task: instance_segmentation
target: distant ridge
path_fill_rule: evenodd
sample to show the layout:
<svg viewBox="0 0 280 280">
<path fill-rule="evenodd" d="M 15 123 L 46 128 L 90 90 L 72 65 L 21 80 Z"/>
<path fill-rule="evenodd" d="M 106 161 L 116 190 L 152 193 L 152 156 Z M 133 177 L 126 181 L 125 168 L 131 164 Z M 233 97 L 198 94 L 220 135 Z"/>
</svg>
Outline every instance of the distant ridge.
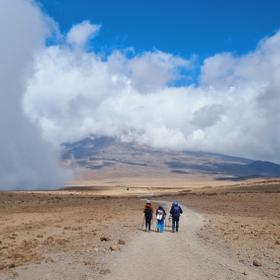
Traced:
<svg viewBox="0 0 280 280">
<path fill-rule="evenodd" d="M 193 174 L 209 174 L 214 176 L 219 180 L 238 180 L 262 177 L 280 177 L 280 165 L 266 161 L 256 161 L 244 158 L 205 152 L 181 151 L 182 152 L 151 148 L 147 146 L 134 143 L 128 143 L 109 137 L 95 137 L 91 136 L 75 143 L 63 143 L 62 160 L 72 160 L 77 164 L 82 167 L 96 171 L 126 166 L 131 168 L 138 169 L 145 173 L 145 170 L 150 173 L 153 171 L 165 170 L 167 172 L 180 175 Z"/>
</svg>

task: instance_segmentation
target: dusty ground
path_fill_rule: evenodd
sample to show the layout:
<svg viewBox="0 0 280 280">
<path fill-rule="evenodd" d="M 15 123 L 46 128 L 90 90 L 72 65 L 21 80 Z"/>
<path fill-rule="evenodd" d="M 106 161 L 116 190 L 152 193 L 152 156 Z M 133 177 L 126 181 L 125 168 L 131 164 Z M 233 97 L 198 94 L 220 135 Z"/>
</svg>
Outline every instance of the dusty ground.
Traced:
<svg viewBox="0 0 280 280">
<path fill-rule="evenodd" d="M 158 174 L 153 173 L 148 175 L 147 172 L 143 174 L 134 174 L 132 169 L 129 175 L 122 175 L 124 176 L 116 175 L 121 171 L 117 170 L 113 173 L 106 173 L 105 171 L 98 173 L 99 171 L 95 173 L 91 170 L 90 171 L 86 170 L 80 175 L 75 174 L 75 177 L 80 179 L 73 180 L 68 183 L 68 185 L 73 186 L 106 186 L 104 187 L 127 186 L 133 188 L 143 188 L 147 187 L 158 188 L 186 188 L 191 189 L 196 188 L 200 188 L 204 186 L 220 186 L 232 183 L 230 180 L 226 181 L 222 180 L 215 180 L 214 176 L 210 175 L 196 174 L 177 174 L 162 172 Z"/>
<path fill-rule="evenodd" d="M 254 280 L 275 279 L 270 277 L 266 277 L 260 269 L 256 267 L 249 267 L 238 260 L 237 256 L 227 249 L 211 246 L 197 235 L 197 231 L 206 222 L 203 215 L 189 209 L 183 208 L 185 213 L 180 220 L 180 229 L 179 233 L 172 233 L 169 227 L 164 233 L 148 232 L 139 232 L 127 245 L 121 252 L 118 252 L 109 258 L 111 273 L 106 275 L 103 280 L 120 280 L 145 279 L 202 280 L 210 279 L 221 280 Z M 160 204 L 168 209 L 171 205 L 161 200 Z"/>
<path fill-rule="evenodd" d="M 234 184 L 234 181 L 229 179 L 217 180 L 218 175 L 191 172 L 189 173 L 173 173 L 165 166 L 158 167 L 152 166 L 147 167 L 135 166 L 136 165 L 130 166 L 125 165 L 123 166 L 114 166 L 98 169 L 81 168 L 80 166 L 70 169 L 73 174 L 73 179 L 65 184 L 69 186 L 80 186 L 96 187 L 101 186 L 107 188 L 111 187 L 121 189 L 121 187 L 129 187 L 132 189 L 154 188 L 152 189 L 163 188 L 171 188 L 198 189 L 206 186 L 211 187 L 219 186 L 220 187 Z M 243 180 L 241 184 L 259 181 L 262 179 L 257 178 L 251 179 Z"/>
<path fill-rule="evenodd" d="M 255 259 L 259 260 L 262 264 L 261 268 L 267 276 L 271 276 L 280 277 L 280 198 L 279 185 L 263 188 L 263 185 L 257 185 L 253 188 L 238 188 L 228 189 L 223 191 L 192 194 L 185 195 L 178 198 L 185 205 L 197 210 L 207 216 L 209 222 L 200 229 L 200 236 L 210 243 L 220 246 L 225 246 L 233 250 L 239 257 L 240 261 L 246 263 L 250 266 Z"/>
<path fill-rule="evenodd" d="M 142 203 L 137 199 L 96 198 L 92 196 L 70 195 L 63 193 L 58 194 L 54 192 L 48 193 L 2 193 L 0 195 L 0 279 L 84 279 L 83 276 L 93 274 L 106 273 L 106 268 L 103 264 L 102 258 L 110 253 L 110 246 L 118 243 L 119 239 L 126 241 L 128 233 L 139 226 L 139 220 L 135 219 L 135 215 L 141 217 Z M 36 272 L 49 276 L 49 278 L 38 277 Z M 109 238 L 109 241 L 100 241 L 101 237 Z"/>
<path fill-rule="evenodd" d="M 134 196 L 155 196 L 167 194 L 182 194 L 192 192 L 198 192 L 202 193 L 209 192 L 224 192 L 230 190 L 240 192 L 240 190 L 245 191 L 249 188 L 251 193 L 252 190 L 257 190 L 266 191 L 273 190 L 280 185 L 280 180 L 276 179 L 264 180 L 260 178 L 250 179 L 239 181 L 215 180 L 214 176 L 189 174 L 188 176 L 172 175 L 164 175 L 140 177 L 139 176 L 129 177 L 116 177 L 115 180 L 108 178 L 100 180 L 98 178 L 94 179 L 72 181 L 62 190 L 66 189 L 73 194 L 77 194 L 103 196 Z"/>
<path fill-rule="evenodd" d="M 130 193 L 128 198 L 118 198 L 113 190 L 114 197 L 101 196 L 100 190 L 93 191 L 86 188 L 82 190 L 39 192 L 0 192 L 0 280 L 15 279 L 41 280 L 52 279 L 98 279 L 104 274 L 114 276 L 114 268 L 110 274 L 110 267 L 107 260 L 111 259 L 117 253 L 110 250 L 110 246 L 117 245 L 115 249 L 123 251 L 129 251 L 127 247 L 137 249 L 133 238 L 139 235 L 139 243 L 145 236 L 141 231 L 143 202 L 133 196 L 133 191 L 128 187 L 123 189 L 124 194 Z M 178 201 L 202 214 L 205 222 L 199 232 L 200 239 L 207 243 L 208 249 L 213 248 L 212 252 L 230 252 L 239 258 L 239 262 L 250 268 L 255 269 L 252 264 L 253 260 L 258 259 L 263 266 L 256 268 L 270 279 L 280 278 L 280 195 L 278 182 L 265 182 L 238 186 L 214 188 L 207 187 L 192 193 L 178 189 L 182 194 L 176 194 Z M 138 191 L 143 191 L 142 196 L 151 194 L 152 188 L 146 188 Z M 200 241 L 196 239 L 194 231 L 191 238 L 203 249 Z M 194 226 L 196 222 L 194 213 L 189 219 L 194 222 L 188 226 Z M 101 241 L 100 237 L 108 237 L 109 241 Z M 173 196 L 167 196 L 164 200 L 172 200 Z M 169 245 L 164 245 L 163 249 L 169 251 Z M 125 241 L 124 245 L 116 244 L 121 240 Z M 125 262 L 130 252 L 122 258 Z M 218 254 L 214 253 L 215 258 L 219 259 Z M 212 264 L 208 263 L 211 271 Z M 153 243 L 153 236 L 149 242 Z"/>
</svg>

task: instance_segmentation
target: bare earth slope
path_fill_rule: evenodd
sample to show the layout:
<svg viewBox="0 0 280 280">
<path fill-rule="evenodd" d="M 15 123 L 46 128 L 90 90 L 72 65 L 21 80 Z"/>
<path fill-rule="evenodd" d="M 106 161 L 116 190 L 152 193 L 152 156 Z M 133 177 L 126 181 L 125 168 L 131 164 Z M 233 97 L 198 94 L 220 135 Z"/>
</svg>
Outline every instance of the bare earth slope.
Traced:
<svg viewBox="0 0 280 280">
<path fill-rule="evenodd" d="M 163 234 L 153 232 L 149 233 L 143 232 L 138 233 L 123 251 L 113 256 L 111 260 L 111 273 L 106 275 L 103 279 L 110 280 L 153 279 L 168 279 L 179 280 L 183 279 L 190 280 L 212 279 L 219 280 L 232 279 L 236 280 L 241 279 L 268 279 L 258 269 L 250 268 L 239 262 L 237 258 L 228 251 L 221 251 L 216 248 L 210 246 L 197 237 L 197 231 L 205 222 L 203 216 L 186 208 L 186 214 L 182 216 L 181 223 L 181 231 L 177 234 L 166 232 Z"/>
<path fill-rule="evenodd" d="M 72 186 L 132 186 L 143 187 L 148 186 L 159 187 L 172 187 L 172 186 L 193 188 L 207 186 L 205 185 L 217 186 L 236 181 L 267 177 L 276 177 L 280 176 L 280 165 L 269 162 L 258 161 L 225 155 L 202 152 L 183 151 L 179 151 L 158 149 L 135 143 L 128 143 L 109 137 L 89 137 L 77 142 L 71 143 L 65 143 L 63 147 L 62 156 L 65 165 L 74 170 L 75 179 L 67 185 Z"/>
</svg>

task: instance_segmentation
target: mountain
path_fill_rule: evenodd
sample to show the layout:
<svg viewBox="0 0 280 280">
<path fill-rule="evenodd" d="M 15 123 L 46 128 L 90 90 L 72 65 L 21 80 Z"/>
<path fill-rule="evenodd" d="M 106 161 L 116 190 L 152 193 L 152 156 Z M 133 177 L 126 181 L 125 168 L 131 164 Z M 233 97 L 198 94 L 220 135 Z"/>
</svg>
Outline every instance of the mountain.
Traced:
<svg viewBox="0 0 280 280">
<path fill-rule="evenodd" d="M 63 143 L 62 159 L 70 161 L 72 165 L 84 168 L 92 171 L 97 174 L 104 171 L 112 171 L 116 172 L 120 175 L 134 174 L 134 172 L 145 174 L 161 174 L 161 172 L 180 175 L 195 174 L 205 174 L 214 176 L 216 180 L 237 180 L 260 177 L 276 177 L 280 176 L 280 165 L 271 162 L 261 161 L 256 161 L 244 158 L 230 156 L 219 154 L 203 152 L 179 151 L 172 151 L 152 148 L 144 145 L 133 143 L 122 142 L 116 139 L 109 137 L 89 137 L 80 141 L 72 143 Z"/>
</svg>

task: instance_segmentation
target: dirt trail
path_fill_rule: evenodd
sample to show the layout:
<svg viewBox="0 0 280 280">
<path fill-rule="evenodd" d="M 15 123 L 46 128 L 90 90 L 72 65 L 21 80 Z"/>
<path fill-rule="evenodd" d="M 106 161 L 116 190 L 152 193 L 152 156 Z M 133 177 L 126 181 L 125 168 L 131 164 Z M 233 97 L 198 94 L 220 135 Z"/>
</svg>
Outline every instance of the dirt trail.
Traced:
<svg viewBox="0 0 280 280">
<path fill-rule="evenodd" d="M 117 252 L 112 255 L 110 262 L 110 267 L 111 273 L 103 276 L 103 280 L 119 280 L 166 279 L 179 280 L 183 279 L 188 280 L 202 280 L 207 279 L 224 280 L 253 279 L 251 280 L 267 279 L 259 268 L 249 267 L 239 262 L 236 256 L 232 255 L 230 252 L 211 247 L 202 240 L 198 238 L 196 232 L 205 222 L 203 216 L 189 209 L 185 209 L 185 213 L 181 218 L 180 232 L 178 234 L 170 232 L 166 232 L 162 234 L 153 232 L 148 233 L 139 231 L 131 241 L 125 246 L 121 252 Z M 166 210 L 171 206 L 165 203 Z"/>
</svg>

